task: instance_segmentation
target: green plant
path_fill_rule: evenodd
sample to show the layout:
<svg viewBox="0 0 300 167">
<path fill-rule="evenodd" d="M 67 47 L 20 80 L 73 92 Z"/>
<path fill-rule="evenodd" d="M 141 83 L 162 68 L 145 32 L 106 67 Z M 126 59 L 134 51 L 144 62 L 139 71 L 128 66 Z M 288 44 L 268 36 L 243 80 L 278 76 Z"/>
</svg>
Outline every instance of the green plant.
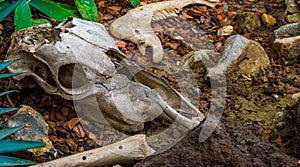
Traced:
<svg viewBox="0 0 300 167">
<path fill-rule="evenodd" d="M 41 147 L 45 146 L 45 144 L 40 142 L 27 141 L 21 140 L 5 140 L 4 138 L 10 135 L 23 128 L 23 126 L 15 126 L 17 127 L 8 128 L 1 130 L 0 131 L 0 146 L 1 144 L 0 150 L 0 154 L 14 152 L 28 149 L 33 148 Z M 26 160 L 19 158 L 12 157 L 10 156 L 0 155 L 0 166 L 5 166 L 26 165 L 30 165 L 35 164 L 34 162 Z M 8 66 L 13 63 L 13 61 L 9 61 L 3 62 L 5 61 L 0 60 L 0 71 L 7 67 Z M 3 114 L 16 110 L 18 108 L 0 108 L 0 115 Z M 0 79 L 18 75 L 21 73 L 3 73 L 5 74 L 0 74 Z M 6 95 L 15 91 L 8 91 L 0 93 L 0 96 Z"/>
<path fill-rule="evenodd" d="M 140 0 L 130 0 L 130 1 L 134 8 L 135 7 L 140 3 Z"/>
<path fill-rule="evenodd" d="M 45 19 L 32 19 L 31 8 L 32 7 L 38 10 L 43 13 L 49 17 L 54 19 L 60 22 L 71 16 L 74 17 L 78 17 L 78 12 L 82 17 L 83 19 L 98 22 L 98 14 L 96 5 L 94 0 L 74 0 L 76 7 L 72 6 L 72 5 L 60 3 L 49 0 L 0 0 L 0 21 L 7 17 L 10 13 L 14 11 L 14 23 L 17 29 L 20 30 L 38 24 L 51 23 Z"/>
</svg>

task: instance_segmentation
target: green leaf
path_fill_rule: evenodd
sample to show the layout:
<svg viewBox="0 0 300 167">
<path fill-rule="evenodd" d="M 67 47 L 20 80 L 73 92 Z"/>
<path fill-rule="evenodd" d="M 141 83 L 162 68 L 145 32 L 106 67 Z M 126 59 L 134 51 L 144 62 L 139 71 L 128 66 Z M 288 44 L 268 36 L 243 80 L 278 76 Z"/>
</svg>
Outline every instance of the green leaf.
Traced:
<svg viewBox="0 0 300 167">
<path fill-rule="evenodd" d="M 15 61 L 11 60 L 9 61 L 4 61 L 0 62 L 0 72 L 2 70 L 13 63 Z"/>
<path fill-rule="evenodd" d="M 21 140 L 0 140 L 0 145 L 3 147 L 0 147 L 0 153 L 6 153 L 19 151 L 33 148 L 44 147 L 45 145 L 44 143 L 40 142 L 29 141 Z"/>
<path fill-rule="evenodd" d="M 75 3 L 83 19 L 91 21 L 98 22 L 98 13 L 96 5 L 94 1 L 95 0 L 74 0 Z"/>
<path fill-rule="evenodd" d="M 23 74 L 23 72 L 20 72 L 16 73 L 8 73 L 0 74 L 0 79 L 14 76 L 18 75 Z"/>
<path fill-rule="evenodd" d="M 2 139 L 10 135 L 23 128 L 25 126 L 15 126 L 17 127 L 8 128 L 1 130 L 0 131 L 0 139 Z"/>
<path fill-rule="evenodd" d="M 19 109 L 17 108 L 0 108 L 0 115 L 6 113 Z"/>
<path fill-rule="evenodd" d="M 140 2 L 140 0 L 130 0 L 131 3 L 133 7 L 139 6 L 138 5 Z"/>
<path fill-rule="evenodd" d="M 34 165 L 35 163 L 31 161 L 26 160 L 19 158 L 18 158 L 7 156 L 0 155 L 0 166 L 10 166 L 25 165 Z"/>
<path fill-rule="evenodd" d="M 62 7 L 58 4 L 49 0 L 31 0 L 30 3 L 30 5 L 34 7 L 43 13 L 50 17 L 55 19 L 60 22 L 64 21 L 66 18 L 71 16 L 73 17 L 77 17 L 78 19 L 78 16 L 73 13 L 73 12 L 66 9 Z"/>
<path fill-rule="evenodd" d="M 0 4 L 1 3 L 5 1 L 7 0 L 0 0 Z"/>
<path fill-rule="evenodd" d="M 79 10 L 74 6 L 68 4 L 60 3 L 56 2 L 57 4 L 63 8 L 64 8 L 69 11 L 73 13 L 75 15 L 81 14 L 77 11 Z"/>
<path fill-rule="evenodd" d="M 0 95 L 1 96 L 11 93 L 15 92 L 13 91 L 15 90 L 11 90 L 9 91 L 1 92 Z"/>
<path fill-rule="evenodd" d="M 32 23 L 34 26 L 46 24 L 47 25 L 49 25 L 49 27 L 52 27 L 52 25 L 50 21 L 46 19 L 40 18 L 36 18 L 38 19 L 32 19 Z"/>
<path fill-rule="evenodd" d="M 0 21 L 1 21 L 5 18 L 18 6 L 21 1 L 22 0 L 16 0 L 18 1 L 13 1 L 12 3 L 8 1 L 7 1 L 0 3 Z"/>
<path fill-rule="evenodd" d="M 14 21 L 15 27 L 16 25 L 17 30 L 21 30 L 32 26 L 32 21 L 31 17 L 32 17 L 29 5 L 27 1 L 28 0 L 22 0 L 22 1 L 17 7 L 15 10 Z"/>
</svg>

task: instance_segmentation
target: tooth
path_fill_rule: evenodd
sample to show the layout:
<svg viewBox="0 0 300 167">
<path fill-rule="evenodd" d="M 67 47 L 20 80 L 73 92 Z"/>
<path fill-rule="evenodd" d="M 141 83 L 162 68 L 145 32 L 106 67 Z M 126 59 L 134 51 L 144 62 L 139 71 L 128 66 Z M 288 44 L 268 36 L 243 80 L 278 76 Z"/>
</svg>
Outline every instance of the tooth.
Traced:
<svg viewBox="0 0 300 167">
<path fill-rule="evenodd" d="M 161 11 L 161 12 L 164 16 L 168 17 L 172 16 L 165 10 Z"/>
<path fill-rule="evenodd" d="M 158 16 L 160 20 L 162 20 L 166 18 L 161 12 L 158 12 L 156 15 Z"/>
<path fill-rule="evenodd" d="M 128 40 L 135 41 L 142 36 L 145 36 L 145 34 L 139 34 L 134 31 L 136 28 L 145 29 L 151 29 L 151 21 L 158 21 L 166 18 L 172 16 L 177 16 L 176 13 L 180 13 L 181 9 L 186 6 L 193 4 L 202 4 L 214 8 L 218 3 L 208 3 L 208 1 L 218 1 L 216 0 L 176 0 L 178 1 L 172 0 L 174 1 L 165 1 L 149 4 L 142 7 L 135 8 L 131 10 L 125 15 L 116 20 L 111 24 L 110 29 L 111 32 L 115 37 Z M 128 34 L 132 34 L 129 38 Z M 155 39 L 152 39 L 152 43 L 153 41 Z M 147 39 L 146 42 L 147 44 Z"/>
<path fill-rule="evenodd" d="M 152 21 L 158 21 L 158 19 L 154 14 L 152 17 Z"/>
<path fill-rule="evenodd" d="M 173 16 L 177 17 L 178 15 L 176 13 L 172 13 L 172 17 Z"/>
</svg>

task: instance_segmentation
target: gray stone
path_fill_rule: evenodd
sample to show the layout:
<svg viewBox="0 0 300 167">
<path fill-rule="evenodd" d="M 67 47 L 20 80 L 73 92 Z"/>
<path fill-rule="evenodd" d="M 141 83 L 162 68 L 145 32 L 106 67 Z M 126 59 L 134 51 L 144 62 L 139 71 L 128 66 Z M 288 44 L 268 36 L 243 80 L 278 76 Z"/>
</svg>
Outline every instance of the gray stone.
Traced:
<svg viewBox="0 0 300 167">
<path fill-rule="evenodd" d="M 287 24 L 282 26 L 276 30 L 274 32 L 275 38 L 284 38 L 285 33 L 286 34 L 289 34 L 291 36 L 295 36 L 300 35 L 300 21 L 296 23 Z"/>
<path fill-rule="evenodd" d="M 276 30 L 274 31 L 274 35 L 275 39 L 273 45 L 273 47 L 275 58 L 281 57 L 285 57 L 287 59 L 292 59 L 300 55 L 300 21 L 296 23 L 293 23 L 282 26 Z M 286 34 L 290 35 L 288 36 L 290 37 L 285 37 Z"/>
<path fill-rule="evenodd" d="M 233 75 L 244 75 L 248 76 L 255 75 L 261 70 L 269 66 L 270 62 L 269 58 L 265 51 L 260 44 L 254 41 L 247 39 L 240 35 L 235 35 L 228 38 L 225 42 L 224 48 L 221 54 L 221 58 L 215 67 L 208 68 L 208 75 L 211 76 L 222 74 L 226 74 L 227 77 L 231 77 Z"/>
<path fill-rule="evenodd" d="M 29 149 L 28 152 L 32 154 L 38 161 L 43 162 L 48 161 L 53 159 L 57 157 L 57 152 L 53 146 L 51 141 L 48 138 L 48 129 L 49 129 L 48 125 L 44 120 L 42 116 L 42 115 L 32 108 L 28 106 L 23 105 L 18 111 L 15 115 L 12 116 L 5 126 L 9 127 L 13 127 L 22 125 L 25 127 L 24 128 L 14 133 L 15 139 L 17 140 L 21 140 L 38 141 L 43 142 L 47 145 L 45 147 L 33 149 Z"/>
</svg>

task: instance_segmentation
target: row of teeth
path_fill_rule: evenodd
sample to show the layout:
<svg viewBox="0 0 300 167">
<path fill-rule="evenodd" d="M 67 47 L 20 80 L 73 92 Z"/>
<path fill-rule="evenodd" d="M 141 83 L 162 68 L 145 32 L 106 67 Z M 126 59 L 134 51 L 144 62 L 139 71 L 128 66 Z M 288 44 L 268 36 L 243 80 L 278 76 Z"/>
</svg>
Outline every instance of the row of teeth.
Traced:
<svg viewBox="0 0 300 167">
<path fill-rule="evenodd" d="M 174 9 L 167 9 L 160 11 L 155 12 L 152 18 L 152 21 L 157 21 L 165 19 L 169 17 L 176 16 L 174 17 L 178 16 L 177 13 L 178 13 L 182 10 L 176 8 Z"/>
</svg>

